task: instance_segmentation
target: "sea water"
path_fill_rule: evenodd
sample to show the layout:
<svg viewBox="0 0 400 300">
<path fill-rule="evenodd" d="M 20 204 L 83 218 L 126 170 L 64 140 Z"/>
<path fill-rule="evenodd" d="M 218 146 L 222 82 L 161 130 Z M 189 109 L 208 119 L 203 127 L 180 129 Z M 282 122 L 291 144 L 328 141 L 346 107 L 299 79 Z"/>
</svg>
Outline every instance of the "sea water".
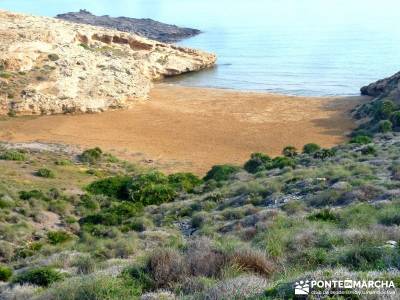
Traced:
<svg viewBox="0 0 400 300">
<path fill-rule="evenodd" d="M 218 65 L 213 69 L 174 78 L 173 81 L 184 85 L 273 92 L 287 94 L 320 96 L 337 95 L 357 95 L 361 86 L 400 71 L 400 32 L 398 25 L 400 1 L 396 0 L 265 0 L 114 0 L 110 1 L 98 0 L 0 0 L 0 8 L 9 10 L 48 16 L 85 9 L 99 15 L 124 16 L 140 18 L 152 18 L 163 22 L 200 29 L 204 34 L 179 42 L 179 44 L 214 52 L 218 55 Z"/>
</svg>

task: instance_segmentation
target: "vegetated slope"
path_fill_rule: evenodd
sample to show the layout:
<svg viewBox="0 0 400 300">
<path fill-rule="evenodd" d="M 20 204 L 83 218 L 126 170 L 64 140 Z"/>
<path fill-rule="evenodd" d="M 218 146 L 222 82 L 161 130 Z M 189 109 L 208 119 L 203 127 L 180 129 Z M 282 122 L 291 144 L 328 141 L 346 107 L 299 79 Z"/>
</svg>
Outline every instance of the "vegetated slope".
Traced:
<svg viewBox="0 0 400 300">
<path fill-rule="evenodd" d="M 140 19 L 125 17 L 111 17 L 107 15 L 99 16 L 94 15 L 86 10 L 81 10 L 78 12 L 71 12 L 57 15 L 56 18 L 77 23 L 87 24 L 96 26 L 100 26 L 126 32 L 134 33 L 150 39 L 168 43 L 173 43 L 186 38 L 192 37 L 201 33 L 200 30 L 188 28 L 184 28 L 159 22 L 151 19 Z"/>
<path fill-rule="evenodd" d="M 146 39 L 134 34 L 82 24 L 75 24 L 57 19 L 31 16 L 0 11 L 0 114 L 47 114 L 73 112 L 94 112 L 106 110 L 110 108 L 126 108 L 135 101 L 146 98 L 153 81 L 164 77 L 202 69 L 212 66 L 216 60 L 215 55 L 197 50 L 170 45 Z"/>
<path fill-rule="evenodd" d="M 38 147 L 4 144 L 0 152 L 0 261 L 0 280 L 7 282 L 0 289 L 0 296 L 6 299 L 80 299 L 85 294 L 97 299 L 286 299 L 293 297 L 293 282 L 300 279 L 368 279 L 385 278 L 399 282 L 400 198 L 400 134 L 387 132 L 372 139 L 364 135 L 355 136 L 350 143 L 330 149 L 321 149 L 317 144 L 307 144 L 302 151 L 286 146 L 281 157 L 271 159 L 266 154 L 255 153 L 244 166 L 214 166 L 203 179 L 187 173 L 165 175 L 154 170 L 141 169 L 94 148 L 81 153 L 57 146 Z"/>
</svg>

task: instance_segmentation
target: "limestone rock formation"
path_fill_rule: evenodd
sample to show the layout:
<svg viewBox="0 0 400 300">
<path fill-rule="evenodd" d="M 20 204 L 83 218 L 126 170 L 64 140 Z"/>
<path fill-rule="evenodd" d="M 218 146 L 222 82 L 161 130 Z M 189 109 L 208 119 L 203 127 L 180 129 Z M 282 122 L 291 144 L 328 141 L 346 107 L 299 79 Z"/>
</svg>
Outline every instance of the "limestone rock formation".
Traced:
<svg viewBox="0 0 400 300">
<path fill-rule="evenodd" d="M 209 53 L 150 40 L 133 34 L 82 24 L 76 24 L 52 18 L 31 16 L 4 11 L 0 11 L 0 114 L 10 113 L 25 114 L 47 114 L 71 112 L 98 112 L 113 108 L 126 108 L 137 100 L 146 99 L 153 81 L 161 78 L 198 70 L 214 66 L 217 56 Z"/>
<path fill-rule="evenodd" d="M 162 42 L 173 43 L 186 38 L 192 37 L 201 33 L 200 30 L 189 28 L 184 28 L 155 21 L 151 19 L 140 19 L 124 17 L 119 17 L 115 18 L 107 15 L 103 16 L 96 16 L 86 10 L 81 10 L 78 12 L 71 12 L 57 15 L 56 18 L 78 23 L 100 26 L 126 32 L 134 33 L 144 37 Z"/>
</svg>

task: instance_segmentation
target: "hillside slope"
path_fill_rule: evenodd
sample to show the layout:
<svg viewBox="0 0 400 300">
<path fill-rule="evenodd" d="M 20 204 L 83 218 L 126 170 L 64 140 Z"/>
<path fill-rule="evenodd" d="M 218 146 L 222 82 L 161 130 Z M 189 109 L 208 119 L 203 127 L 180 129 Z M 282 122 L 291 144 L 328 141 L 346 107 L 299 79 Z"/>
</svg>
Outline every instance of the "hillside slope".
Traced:
<svg viewBox="0 0 400 300">
<path fill-rule="evenodd" d="M 51 18 L 39 17 L 0 11 L 0 114 L 47 114 L 71 112 L 94 112 L 106 110 L 110 108 L 126 108 L 135 100 L 146 99 L 153 81 L 164 77 L 194 71 L 213 66 L 217 56 L 208 53 L 149 40 L 136 35 L 89 25 L 75 24 Z"/>
</svg>

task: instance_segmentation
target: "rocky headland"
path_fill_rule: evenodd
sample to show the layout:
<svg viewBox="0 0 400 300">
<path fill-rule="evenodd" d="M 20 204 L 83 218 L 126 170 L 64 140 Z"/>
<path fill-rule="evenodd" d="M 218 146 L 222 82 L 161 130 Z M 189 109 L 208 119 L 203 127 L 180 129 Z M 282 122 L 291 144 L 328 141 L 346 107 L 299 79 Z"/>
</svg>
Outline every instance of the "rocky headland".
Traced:
<svg viewBox="0 0 400 300">
<path fill-rule="evenodd" d="M 377 81 L 361 88 L 361 94 L 376 97 L 381 97 L 379 98 L 385 97 L 392 98 L 390 99 L 400 103 L 400 72 L 397 73 L 387 78 L 385 78 Z"/>
<path fill-rule="evenodd" d="M 153 41 L 134 34 L 82 24 L 76 24 L 53 18 L 32 16 L 4 11 L 0 11 L 0 114 L 49 114 L 83 112 L 98 112 L 113 108 L 126 108 L 136 101 L 147 98 L 153 82 L 166 76 L 172 76 L 213 66 L 216 61 L 216 55 L 201 51 Z"/>
<path fill-rule="evenodd" d="M 186 38 L 192 37 L 201 33 L 201 31 L 196 29 L 179 27 L 175 25 L 167 24 L 150 19 L 142 19 L 123 17 L 111 17 L 107 15 L 101 16 L 97 16 L 86 10 L 81 10 L 78 12 L 71 12 L 57 15 L 56 18 L 77 23 L 99 26 L 126 32 L 134 33 L 147 38 L 167 43 L 173 43 Z"/>
</svg>

